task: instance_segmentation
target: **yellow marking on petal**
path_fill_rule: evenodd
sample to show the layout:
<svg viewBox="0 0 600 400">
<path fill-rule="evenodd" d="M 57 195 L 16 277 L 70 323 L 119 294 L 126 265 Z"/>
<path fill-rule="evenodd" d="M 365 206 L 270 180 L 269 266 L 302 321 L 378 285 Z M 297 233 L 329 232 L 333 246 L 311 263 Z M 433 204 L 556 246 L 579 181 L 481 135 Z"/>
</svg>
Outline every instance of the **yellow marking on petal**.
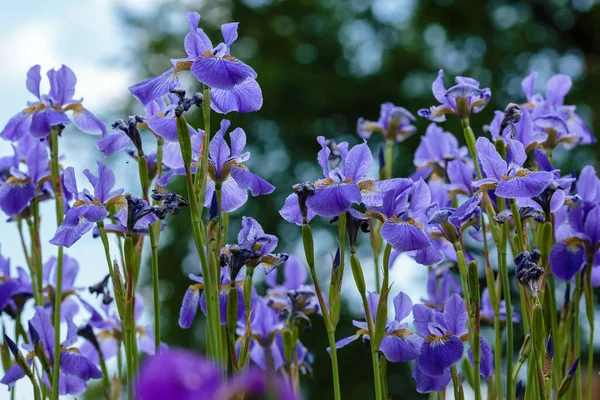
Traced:
<svg viewBox="0 0 600 400">
<path fill-rule="evenodd" d="M 193 63 L 193 61 L 177 61 L 175 65 L 175 71 L 174 75 L 178 74 L 176 73 L 182 70 L 189 70 L 191 67 Z M 209 52 L 210 52 L 210 50 L 206 50 Z"/>
</svg>

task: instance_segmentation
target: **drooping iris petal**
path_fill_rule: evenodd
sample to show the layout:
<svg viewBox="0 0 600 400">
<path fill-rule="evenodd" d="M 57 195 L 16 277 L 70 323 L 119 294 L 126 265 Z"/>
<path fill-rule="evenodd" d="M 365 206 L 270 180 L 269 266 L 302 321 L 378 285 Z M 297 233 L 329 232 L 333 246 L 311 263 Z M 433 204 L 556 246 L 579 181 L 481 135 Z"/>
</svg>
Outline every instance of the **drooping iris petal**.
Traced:
<svg viewBox="0 0 600 400">
<path fill-rule="evenodd" d="M 135 391 L 137 397 L 141 400 L 160 400 L 168 398 L 187 399 L 209 399 L 214 397 L 221 386 L 223 377 L 222 373 L 213 363 L 204 361 L 200 356 L 189 351 L 179 350 L 173 350 L 146 359 L 140 370 Z"/>
<path fill-rule="evenodd" d="M 27 207 L 30 201 L 34 198 L 36 190 L 34 185 L 28 178 L 26 181 L 10 178 L 0 186 L 0 209 L 11 217 L 18 215 Z"/>
<path fill-rule="evenodd" d="M 249 171 L 247 168 L 243 167 L 232 166 L 230 173 L 240 188 L 245 189 L 249 189 L 253 196 L 263 195 L 272 193 L 275 189 L 273 185 L 257 175 Z"/>
<path fill-rule="evenodd" d="M 73 120 L 76 127 L 82 131 L 89 134 L 96 135 L 100 135 L 105 134 L 107 130 L 106 125 L 102 122 L 92 113 L 88 110 L 83 107 L 84 106 L 80 106 L 73 109 Z"/>
<path fill-rule="evenodd" d="M 262 107 L 263 101 L 262 91 L 259 85 L 255 79 L 249 77 L 244 81 L 229 89 L 222 89 L 214 88 L 211 92 L 211 107 L 216 113 L 226 114 L 230 112 L 247 113 L 257 111 Z"/>
<path fill-rule="evenodd" d="M 64 112 L 51 109 L 45 109 L 43 110 L 34 112 L 30 127 L 30 133 L 33 137 L 42 139 L 47 137 L 51 131 L 51 127 L 61 124 L 67 125 L 71 122 Z"/>
<path fill-rule="evenodd" d="M 482 337 L 480 339 L 480 374 L 483 378 L 487 380 L 492 376 L 494 369 L 494 356 L 491 347 L 487 341 Z M 471 363 L 473 366 L 472 350 L 470 347 L 468 351 L 468 356 Z"/>
<path fill-rule="evenodd" d="M 413 372 L 412 376 L 416 383 L 416 388 L 417 392 L 422 393 L 438 392 L 441 391 L 447 387 L 451 380 L 451 372 L 447 368 L 441 376 L 433 377 L 426 374 L 421 370 L 420 366 L 418 361 L 415 361 L 413 368 Z"/>
<path fill-rule="evenodd" d="M 70 208 L 66 213 L 64 221 L 58 228 L 53 238 L 49 242 L 57 246 L 63 246 L 68 248 L 78 240 L 93 227 L 93 223 L 87 220 L 84 216 L 88 207 L 93 207 L 95 206 L 87 206 L 74 207 Z"/>
<path fill-rule="evenodd" d="M 60 367 L 66 374 L 73 375 L 83 380 L 97 379 L 103 376 L 101 371 L 85 357 L 75 352 L 63 351 L 60 354 Z"/>
<path fill-rule="evenodd" d="M 0 135 L 3 139 L 8 140 L 14 142 L 19 141 L 22 137 L 29 132 L 32 119 L 32 114 L 22 111 L 11 118 L 3 129 Z"/>
<path fill-rule="evenodd" d="M 397 219 L 388 219 L 382 226 L 380 233 L 385 240 L 392 245 L 393 249 L 399 252 L 404 252 L 424 249 L 430 246 L 431 244 L 430 240 L 426 233 L 419 227 L 408 222 Z"/>
<path fill-rule="evenodd" d="M 236 181 L 231 176 L 222 183 L 222 197 L 221 210 L 224 212 L 231 212 L 236 210 L 246 203 L 248 196 L 247 190 L 240 188 Z M 210 204 L 215 187 L 213 180 L 208 180 L 206 186 L 205 207 L 210 207 Z"/>
<path fill-rule="evenodd" d="M 199 288 L 192 286 L 190 286 L 185 293 L 180 311 L 179 322 L 179 326 L 182 328 L 190 328 L 196 315 L 200 299 L 200 295 Z"/>
<path fill-rule="evenodd" d="M 95 144 L 97 149 L 102 152 L 105 157 L 108 157 L 124 149 L 131 143 L 131 140 L 124 132 L 120 131 L 119 132 L 105 135 L 101 139 L 97 140 Z"/>
<path fill-rule="evenodd" d="M 170 90 L 178 86 L 179 82 L 178 73 L 174 66 L 160 75 L 141 82 L 130 87 L 129 89 L 133 96 L 145 106 L 155 100 L 170 92 Z"/>
<path fill-rule="evenodd" d="M 50 320 L 50 316 L 46 312 L 42 306 L 36 306 L 35 309 L 35 313 L 30 322 L 31 326 L 35 329 L 46 352 L 52 355 L 54 348 L 54 335 L 55 331 Z"/>
<path fill-rule="evenodd" d="M 22 368 L 16 363 L 10 367 L 6 372 L 0 381 L 0 383 L 6 385 L 10 388 L 14 386 L 18 380 L 19 380 L 26 376 Z"/>
<path fill-rule="evenodd" d="M 555 244 L 550 251 L 549 260 L 552 272 L 556 277 L 562 281 L 570 281 L 584 266 L 586 262 L 585 247 L 580 244 L 570 245 L 563 241 Z"/>
<path fill-rule="evenodd" d="M 298 198 L 296 194 L 292 193 L 287 197 L 283 206 L 279 211 L 279 212 L 283 219 L 291 223 L 301 226 L 303 222 L 301 213 L 298 202 Z M 307 222 L 310 222 L 316 215 L 315 211 L 308 207 L 307 214 Z"/>
<path fill-rule="evenodd" d="M 449 367 L 459 362 L 463 355 L 464 347 L 462 342 L 455 334 L 447 333 L 442 336 L 437 336 L 432 334 L 427 336 L 420 350 L 419 359 L 419 365 L 422 371 L 428 375 L 435 377 L 442 376 Z"/>
<path fill-rule="evenodd" d="M 497 188 L 495 192 L 497 196 L 507 198 L 530 197 L 537 196 L 543 192 L 554 179 L 554 175 L 552 173 L 544 171 L 537 171 L 531 172 L 523 169 L 517 172 L 517 175 L 508 177 L 499 181 Z M 523 175 L 518 173 L 524 171 Z"/>
<path fill-rule="evenodd" d="M 416 359 L 419 355 L 421 346 L 423 342 L 422 338 L 407 330 L 402 330 L 403 332 L 398 335 L 394 334 L 384 336 L 380 345 L 380 350 L 389 362 L 407 362 Z"/>
<path fill-rule="evenodd" d="M 197 79 L 204 84 L 212 88 L 223 89 L 230 89 L 242 83 L 249 77 L 256 79 L 257 75 L 255 71 L 249 66 L 241 61 L 230 56 L 226 56 L 222 58 L 214 56 L 211 54 L 207 56 L 203 55 L 195 60 L 190 70 Z"/>
<path fill-rule="evenodd" d="M 317 187 L 314 194 L 308 198 L 307 205 L 318 215 L 325 217 L 334 217 L 349 209 L 352 204 L 361 202 L 361 196 L 359 186 L 353 183 L 332 183 L 330 184 L 323 184 Z"/>
<path fill-rule="evenodd" d="M 154 115 L 148 119 L 148 125 L 152 131 L 166 140 L 170 142 L 178 142 L 178 136 L 176 119 L 171 117 L 158 116 Z M 191 132 L 195 131 L 190 127 L 188 125 L 188 128 Z"/>
</svg>

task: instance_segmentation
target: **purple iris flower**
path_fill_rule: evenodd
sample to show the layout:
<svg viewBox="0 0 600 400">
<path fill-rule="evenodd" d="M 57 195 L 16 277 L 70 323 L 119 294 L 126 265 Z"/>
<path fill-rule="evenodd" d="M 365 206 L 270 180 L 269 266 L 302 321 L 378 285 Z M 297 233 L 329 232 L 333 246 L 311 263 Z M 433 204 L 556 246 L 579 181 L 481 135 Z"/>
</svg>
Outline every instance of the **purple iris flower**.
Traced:
<svg viewBox="0 0 600 400">
<path fill-rule="evenodd" d="M 97 161 L 98 171 L 97 176 L 87 169 L 83 171 L 94 190 L 93 194 L 86 189 L 79 193 L 73 167 L 69 167 L 64 171 L 63 178 L 65 188 L 75 199 L 73 206 L 67 211 L 63 222 L 58 228 L 50 243 L 59 246 L 70 247 L 93 227 L 95 223 L 102 221 L 108 216 L 107 207 L 115 206 L 117 210 L 115 217 L 122 222 L 126 222 L 127 203 L 122 195 L 123 189 L 112 190 L 115 184 L 115 176 L 111 169 L 101 161 Z"/>
<path fill-rule="evenodd" d="M 447 268 L 442 267 L 432 268 L 429 273 L 427 281 L 427 292 L 428 298 L 422 300 L 425 305 L 434 309 L 443 310 L 445 302 L 454 294 L 461 295 L 462 289 L 460 284 Z"/>
<path fill-rule="evenodd" d="M 281 332 L 284 326 L 278 316 L 277 311 L 269 307 L 265 299 L 258 297 L 252 312 L 250 322 L 252 334 L 250 348 L 250 359 L 259 367 L 266 370 L 270 369 L 274 370 L 278 370 L 285 365 L 285 360 L 283 350 L 283 344 L 281 338 Z M 238 335 L 243 336 L 245 329 L 245 318 L 238 326 Z"/>
<path fill-rule="evenodd" d="M 86 388 L 86 382 L 92 379 L 98 379 L 103 376 L 101 371 L 74 347 L 78 339 L 77 328 L 70 316 L 67 320 L 67 338 L 61 343 L 60 362 L 59 395 L 77 395 L 83 393 Z M 30 339 L 29 344 L 23 344 L 22 347 L 29 352 L 33 351 L 36 343 L 40 342 L 52 367 L 54 354 L 54 328 L 51 322 L 50 317 L 42 307 L 36 307 L 34 316 L 29 322 L 30 331 L 28 333 Z M 6 373 L 1 382 L 9 386 L 14 385 L 17 380 L 23 378 L 25 374 L 19 365 L 15 364 Z M 51 387 L 48 377 L 44 371 L 41 379 L 47 387 Z"/>
<path fill-rule="evenodd" d="M 308 222 L 316 215 L 327 217 L 334 217 L 347 210 L 354 204 L 364 203 L 367 207 L 378 207 L 382 205 L 385 194 L 402 184 L 403 180 L 398 178 L 381 181 L 374 180 L 364 176 L 370 171 L 373 160 L 371 152 L 367 144 L 362 143 L 348 150 L 348 142 L 335 143 L 320 136 L 316 139 L 321 146 L 317 157 L 325 178 L 314 183 L 314 193 L 310 194 L 306 201 Z M 285 203 L 279 214 L 287 221 L 302 226 L 302 215 L 297 196 L 294 192 L 286 198 Z"/>
<path fill-rule="evenodd" d="M 386 102 L 381 105 L 380 117 L 378 121 L 368 121 L 361 117 L 357 122 L 357 132 L 360 137 L 364 139 L 370 139 L 373 133 L 380 133 L 385 137 L 393 140 L 397 143 L 402 142 L 416 133 L 417 128 L 411 124 L 417 119 L 405 108 L 396 106 L 390 102 Z M 389 130 L 395 128 L 395 132 Z M 388 138 L 388 134 L 393 136 Z"/>
<path fill-rule="evenodd" d="M 500 155 L 493 144 L 487 138 L 481 137 L 477 139 L 476 145 L 478 153 L 479 161 L 486 176 L 485 178 L 473 183 L 477 187 L 488 189 L 495 189 L 495 195 L 507 198 L 533 197 L 541 194 L 555 178 L 552 173 L 545 171 L 530 171 L 522 167 L 523 164 L 526 159 L 526 155 L 522 144 L 515 140 L 511 141 L 510 154 L 512 157 L 507 156 L 508 164 Z"/>
<path fill-rule="evenodd" d="M 63 254 L 62 296 L 63 301 L 61 305 L 61 317 L 64 318 L 69 315 L 75 315 L 79 312 L 78 295 L 79 288 L 74 285 L 79 271 L 79 264 L 75 259 Z M 42 265 L 42 287 L 50 289 L 49 292 L 56 293 L 57 258 L 53 255 Z M 50 296 L 44 306 L 47 313 L 52 313 L 53 304 Z"/>
<path fill-rule="evenodd" d="M 106 126 L 89 111 L 82 106 L 82 100 L 73 99 L 77 78 L 71 69 L 63 64 L 59 70 L 51 69 L 46 73 L 50 82 L 50 94 L 40 95 L 41 68 L 38 64 L 28 69 L 26 85 L 28 90 L 36 97 L 38 101 L 28 103 L 28 107 L 11 118 L 0 134 L 3 138 L 14 142 L 20 140 L 27 132 L 34 137 L 41 139 L 46 137 L 50 134 L 52 126 L 69 124 L 70 120 L 67 115 L 66 111 L 72 111 L 73 121 L 77 128 L 89 134 L 98 135 L 106 133 Z"/>
<path fill-rule="evenodd" d="M 249 160 L 250 152 L 243 152 L 246 142 L 246 135 L 242 128 L 237 128 L 229 133 L 231 148 L 225 140 L 225 134 L 230 126 L 230 121 L 223 119 L 219 130 L 211 140 L 209 147 L 209 175 L 207 179 L 205 202 L 205 207 L 210 208 L 216 183 L 220 183 L 222 192 L 221 211 L 226 212 L 232 212 L 241 207 L 247 201 L 249 189 L 253 196 L 263 195 L 272 193 L 275 187 L 268 182 L 252 172 L 243 163 Z M 173 142 L 173 147 L 167 150 L 170 155 L 165 159 L 165 163 L 173 169 L 163 176 L 159 183 L 164 185 L 174 175 L 185 175 L 181 155 L 176 155 L 176 149 L 179 149 L 178 144 Z M 192 146 L 197 149 L 199 153 L 202 135 L 198 134 L 192 137 Z"/>
<path fill-rule="evenodd" d="M 417 168 L 421 168 L 435 166 L 445 169 L 449 161 L 454 160 L 460 160 L 466 157 L 468 151 L 466 147 L 459 147 L 458 141 L 455 136 L 448 132 L 443 131 L 443 129 L 434 123 L 430 123 L 426 130 L 425 135 L 421 136 L 421 141 L 414 155 L 414 164 Z"/>
<path fill-rule="evenodd" d="M 418 358 L 423 339 L 408 329 L 408 324 L 402 321 L 410 315 L 413 304 L 409 296 L 401 291 L 393 300 L 395 312 L 395 316 L 393 320 L 386 320 L 386 326 L 384 335 L 379 348 L 389 362 L 406 362 Z M 370 340 L 368 333 L 368 327 L 366 322 L 353 321 L 353 325 L 359 329 L 355 335 L 342 339 L 336 343 L 336 348 L 341 348 L 354 341 L 362 337 L 365 340 Z M 377 312 L 377 307 L 380 295 L 376 293 L 368 292 L 368 303 L 372 315 L 375 316 Z"/>
<path fill-rule="evenodd" d="M 459 362 L 463 357 L 464 349 L 463 340 L 467 333 L 466 324 L 468 320 L 468 315 L 462 298 L 458 294 L 453 294 L 446 302 L 442 313 L 419 303 L 413 307 L 414 323 L 416 330 L 424 339 L 419 355 L 414 367 L 413 377 L 417 383 L 417 390 L 422 393 L 441 390 L 446 387 L 451 378 L 449 368 Z M 481 351 L 480 370 L 483 377 L 487 379 L 493 374 L 493 355 L 491 347 L 482 337 L 480 341 Z M 470 351 L 469 356 L 472 362 Z"/>
<path fill-rule="evenodd" d="M 18 276 L 15 278 L 11 276 L 11 263 L 9 258 L 4 258 L 0 252 L 0 312 L 5 312 L 10 315 L 13 316 L 20 312 L 17 300 L 18 296 L 26 299 L 32 296 L 33 292 L 30 278 L 23 268 L 17 267 Z"/>
<path fill-rule="evenodd" d="M 189 70 L 202 83 L 212 88 L 211 95 L 211 106 L 214 111 L 224 114 L 233 111 L 242 113 L 255 111 L 261 108 L 263 102 L 261 89 L 256 80 L 257 74 L 253 69 L 230 54 L 230 47 L 237 39 L 238 22 L 224 24 L 221 28 L 224 41 L 215 47 L 202 29 L 197 27 L 200 21 L 200 15 L 194 11 L 187 15 L 190 30 L 183 41 L 187 58 L 172 60 L 173 67 L 160 75 L 137 84 L 129 88 L 134 97 L 144 105 L 163 96 L 179 85 L 179 73 L 184 70 Z"/>
<path fill-rule="evenodd" d="M 9 167 L 4 180 L 0 182 L 0 209 L 10 217 L 15 217 L 27 208 L 32 199 L 39 195 L 44 191 L 51 189 L 51 185 L 46 182 L 46 178 L 50 175 L 48 149 L 46 144 L 36 140 L 30 147 L 25 155 L 25 164 L 27 167 L 27 173 L 23 172 L 19 170 L 20 164 L 18 159 L 20 152 L 13 146 L 15 156 L 5 160 L 6 167 Z"/>
<path fill-rule="evenodd" d="M 562 281 L 570 281 L 586 264 L 589 256 L 595 256 L 600 242 L 600 182 L 593 167 L 587 165 L 582 171 L 576 183 L 576 188 L 582 199 L 582 203 L 577 207 L 569 207 L 566 220 L 558 226 L 555 233 L 556 241 L 550 252 L 549 261 L 553 274 Z M 600 268 L 592 268 L 592 281 L 596 284 L 600 283 Z"/>
<path fill-rule="evenodd" d="M 308 315 L 321 312 L 315 290 L 313 285 L 306 285 L 307 275 L 306 268 L 296 256 L 290 255 L 283 269 L 284 280 L 282 284 L 277 284 L 277 274 L 273 273 L 266 275 L 266 282 L 268 287 L 266 298 L 270 307 L 278 311 L 280 317 L 284 320 L 288 319 L 292 320 L 302 319 L 310 325 L 310 321 Z"/>
<path fill-rule="evenodd" d="M 81 305 L 91 314 L 88 323 L 93 329 L 103 356 L 107 360 L 117 355 L 120 343 L 123 337 L 122 328 L 122 324 L 114 302 L 108 302 L 102 301 L 100 307 L 95 306 L 80 298 Z M 141 323 L 141 319 L 144 309 L 143 297 L 136 292 L 134 306 L 134 313 L 135 325 L 134 330 L 137 334 L 138 348 L 144 353 L 148 355 L 155 355 L 155 338 L 153 332 L 146 326 Z M 99 365 L 99 356 L 98 351 L 92 343 L 86 340 L 81 346 L 80 350 L 94 365 Z M 168 348 L 167 344 L 161 343 L 160 348 L 161 353 L 166 352 Z"/>
<path fill-rule="evenodd" d="M 490 324 L 494 324 L 494 310 L 490 299 L 489 292 L 488 288 L 485 288 L 481 295 L 481 304 L 480 315 L 482 320 L 487 320 Z M 506 305 L 504 300 L 501 300 L 499 306 L 499 321 L 506 321 Z M 512 314 L 512 318 L 513 322 L 518 323 L 521 321 L 521 318 L 517 311 L 513 307 Z"/>
<path fill-rule="evenodd" d="M 545 147 L 552 149 L 561 142 L 568 150 L 579 144 L 590 144 L 595 143 L 596 139 L 585 122 L 575 111 L 575 106 L 564 105 L 564 99 L 572 87 L 572 80 L 568 75 L 558 74 L 553 76 L 547 81 L 545 98 L 540 94 L 535 94 L 535 83 L 537 76 L 537 72 L 531 72 L 522 82 L 522 88 L 527 98 L 527 102 L 524 106 L 525 110 L 530 112 L 535 131 L 541 132 L 537 135 L 546 135 Z"/>
<path fill-rule="evenodd" d="M 533 120 L 530 112 L 527 109 L 521 112 L 519 121 L 503 127 L 502 123 L 505 118 L 505 113 L 501 111 L 495 111 L 495 116 L 490 125 L 490 132 L 494 141 L 500 139 L 506 140 L 508 138 L 514 139 L 520 142 L 524 147 L 527 154 L 536 146 L 545 142 L 548 137 L 547 133 L 535 129 Z"/>
<path fill-rule="evenodd" d="M 202 276 L 190 274 L 189 278 L 196 283 L 189 286 L 185 293 L 180 311 L 179 322 L 179 326 L 183 328 L 190 328 L 196 316 L 199 305 L 203 314 L 207 316 L 206 301 L 204 290 L 204 281 Z M 219 292 L 219 297 L 221 324 L 225 325 L 227 321 L 227 306 L 229 290 L 235 289 L 238 293 L 238 308 L 237 321 L 244 321 L 246 317 L 246 312 L 243 294 L 243 286 L 245 274 L 240 272 L 236 277 L 233 287 L 230 278 L 230 272 L 228 266 L 223 266 L 220 271 Z M 258 296 L 255 289 L 252 288 L 251 298 L 250 302 L 251 308 L 254 308 Z"/>
<path fill-rule="evenodd" d="M 244 216 L 242 219 L 242 228 L 238 234 L 238 242 L 237 246 L 243 254 L 245 250 L 251 252 L 255 252 L 256 257 L 252 257 L 245 260 L 244 264 L 249 263 L 254 267 L 262 265 L 266 274 L 270 273 L 278 266 L 283 264 L 288 260 L 289 256 L 285 253 L 277 254 L 272 254 L 278 244 L 278 239 L 275 235 L 266 234 L 260 224 L 252 218 Z M 228 245 L 222 251 L 221 261 L 230 268 L 233 277 L 236 275 L 235 270 L 240 262 L 240 260 L 233 260 L 232 246 Z M 222 257 L 224 253 L 226 257 Z"/>
<path fill-rule="evenodd" d="M 414 183 L 409 179 L 403 179 L 395 190 L 390 191 L 384 196 L 382 207 L 369 210 L 369 214 L 384 221 L 380 231 L 382 238 L 392 245 L 393 249 L 401 253 L 410 252 L 417 262 L 423 265 L 433 265 L 442 261 L 443 255 L 434 245 L 432 240 L 424 228 L 423 221 L 428 221 L 424 211 L 431 203 L 431 194 L 427 185 L 422 179 Z"/>
<path fill-rule="evenodd" d="M 433 106 L 428 109 L 422 109 L 418 111 L 418 115 L 434 122 L 444 122 L 446 119 L 446 114 L 455 114 L 461 119 L 468 118 L 471 113 L 478 113 L 483 110 L 491 97 L 491 92 L 489 88 L 479 89 L 479 82 L 472 78 L 456 76 L 456 85 L 446 90 L 443 81 L 443 70 L 440 70 L 432 85 L 433 96 L 441 103 L 439 106 Z"/>
<path fill-rule="evenodd" d="M 263 398 L 262 396 L 274 396 L 278 399 L 285 400 L 297 400 L 292 388 L 283 379 L 281 375 L 270 372 L 265 372 L 252 368 L 230 378 L 224 378 L 224 374 L 215 363 L 207 361 L 201 356 L 187 350 L 174 350 L 147 359 L 141 367 L 136 388 L 136 397 L 142 400 L 159 400 L 167 398 L 208 400 L 213 399 L 231 399 L 240 397 Z"/>
</svg>

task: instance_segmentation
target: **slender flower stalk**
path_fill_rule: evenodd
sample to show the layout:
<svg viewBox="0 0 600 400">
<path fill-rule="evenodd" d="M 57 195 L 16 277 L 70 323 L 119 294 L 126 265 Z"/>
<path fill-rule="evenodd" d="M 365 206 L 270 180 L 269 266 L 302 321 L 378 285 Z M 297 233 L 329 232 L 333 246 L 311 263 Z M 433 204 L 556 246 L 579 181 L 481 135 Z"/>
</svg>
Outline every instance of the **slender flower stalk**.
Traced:
<svg viewBox="0 0 600 400">
<path fill-rule="evenodd" d="M 56 286 L 54 296 L 54 301 L 53 321 L 55 333 L 54 340 L 54 359 L 52 389 L 52 400 L 57 400 L 59 395 L 60 357 L 60 348 L 61 338 L 60 334 L 62 294 L 63 262 L 63 246 L 58 247 L 56 278 Z M 55 198 L 57 228 L 62 224 L 64 216 L 64 206 L 63 191 L 59 167 L 59 151 L 58 147 L 59 127 L 53 126 L 50 133 L 51 143 L 51 174 Z"/>
</svg>

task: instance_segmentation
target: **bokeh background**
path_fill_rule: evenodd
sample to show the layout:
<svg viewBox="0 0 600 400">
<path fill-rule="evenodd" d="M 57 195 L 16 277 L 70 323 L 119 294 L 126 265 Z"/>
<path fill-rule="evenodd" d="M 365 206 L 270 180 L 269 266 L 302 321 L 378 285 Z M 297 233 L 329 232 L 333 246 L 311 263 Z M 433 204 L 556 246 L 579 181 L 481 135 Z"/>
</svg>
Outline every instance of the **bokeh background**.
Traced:
<svg viewBox="0 0 600 400">
<path fill-rule="evenodd" d="M 85 104 L 108 124 L 142 109 L 129 94 L 126 87 L 167 70 L 171 59 L 183 56 L 183 38 L 188 29 L 185 12 L 198 11 L 202 16 L 201 25 L 215 42 L 220 39 L 220 24 L 239 20 L 239 38 L 231 52 L 257 70 L 264 97 L 263 109 L 253 114 L 228 115 L 234 126 L 241 126 L 248 134 L 249 168 L 278 187 L 272 195 L 252 199 L 230 218 L 230 239 L 234 239 L 242 215 L 250 215 L 260 221 L 266 231 L 280 236 L 279 250 L 300 255 L 298 228 L 283 221 L 277 213 L 294 182 L 317 179 L 321 173 L 316 162 L 318 134 L 356 144 L 356 118 L 378 119 L 380 103 L 389 101 L 413 111 L 435 104 L 430 86 L 440 67 L 445 70 L 447 87 L 455 75 L 473 76 L 494 93 L 488 107 L 470 120 L 477 135 L 482 135 L 495 110 L 504 108 L 509 101 L 523 102 L 520 80 L 532 70 L 539 71 L 537 90 L 543 92 L 546 79 L 556 72 L 571 75 L 574 85 L 565 102 L 574 105 L 596 133 L 600 128 L 595 111 L 600 107 L 600 28 L 600 7 L 597 0 L 478 1 L 472 0 L 239 0 L 176 1 L 160 0 L 91 0 L 82 2 L 62 1 L 47 2 L 25 1 L 5 5 L 0 21 L 0 80 L 3 94 L 0 98 L 0 125 L 22 108 L 28 97 L 23 81 L 28 67 L 39 62 L 44 69 L 68 64 L 78 76 L 77 94 L 85 97 Z M 190 330 L 179 329 L 177 321 L 183 293 L 190 283 L 186 275 L 200 270 L 192 251 L 186 212 L 170 220 L 161 240 L 160 263 L 163 340 L 171 346 L 200 348 L 204 340 L 201 320 Z M 302 379 L 305 398 L 331 399 L 332 393 L 326 336 L 322 322 L 315 318 L 311 330 L 300 337 L 315 357 L 311 372 Z M 343 399 L 368 399 L 372 392 L 369 352 L 358 342 L 339 351 Z M 88 236 L 68 252 L 80 260 L 81 272 L 77 282 L 83 287 L 102 278 L 105 272 L 101 246 Z M 80 172 L 102 155 L 95 150 L 93 139 L 68 128 L 61 143 L 69 163 Z M 402 257 L 393 268 L 394 294 L 403 289 L 416 300 L 425 293 L 426 268 Z M 331 262 L 329 253 L 335 250 L 334 230 L 326 220 L 314 222 L 321 277 L 327 279 Z M 392 398 L 418 398 L 407 364 L 390 364 L 388 382 Z M 419 133 L 396 148 L 395 176 L 407 176 L 413 172 L 412 156 L 429 121 L 417 120 Z M 559 152 L 555 160 L 564 171 L 579 171 L 584 165 L 595 164 L 599 146 Z M 118 175 L 117 182 L 135 193 L 137 168 L 124 154 L 110 160 Z M 338 339 L 354 333 L 351 320 L 360 315 L 360 300 L 352 294 L 344 298 L 343 316 L 338 331 Z M 17 246 L 12 226 L 0 221 L 2 252 L 11 256 L 15 265 L 23 262 L 21 255 L 10 250 Z M 372 266 L 369 245 L 365 239 L 360 251 L 372 286 Z M 443 127 L 461 137 L 459 121 L 451 119 Z M 196 81 L 184 77 L 183 81 L 190 92 L 201 90 Z M 147 321 L 151 321 L 150 285 L 141 288 L 147 295 Z M 201 113 L 190 113 L 189 122 L 201 127 Z M 346 276 L 344 292 L 353 292 L 352 277 Z M 53 232 L 53 217 L 43 228 L 48 238 Z M 374 138 L 370 144 L 375 155 L 382 142 Z M 0 156 L 8 151 L 8 143 L 0 141 Z M 46 246 L 45 254 L 53 254 L 52 247 Z M 171 189 L 184 191 L 176 182 Z"/>
</svg>

